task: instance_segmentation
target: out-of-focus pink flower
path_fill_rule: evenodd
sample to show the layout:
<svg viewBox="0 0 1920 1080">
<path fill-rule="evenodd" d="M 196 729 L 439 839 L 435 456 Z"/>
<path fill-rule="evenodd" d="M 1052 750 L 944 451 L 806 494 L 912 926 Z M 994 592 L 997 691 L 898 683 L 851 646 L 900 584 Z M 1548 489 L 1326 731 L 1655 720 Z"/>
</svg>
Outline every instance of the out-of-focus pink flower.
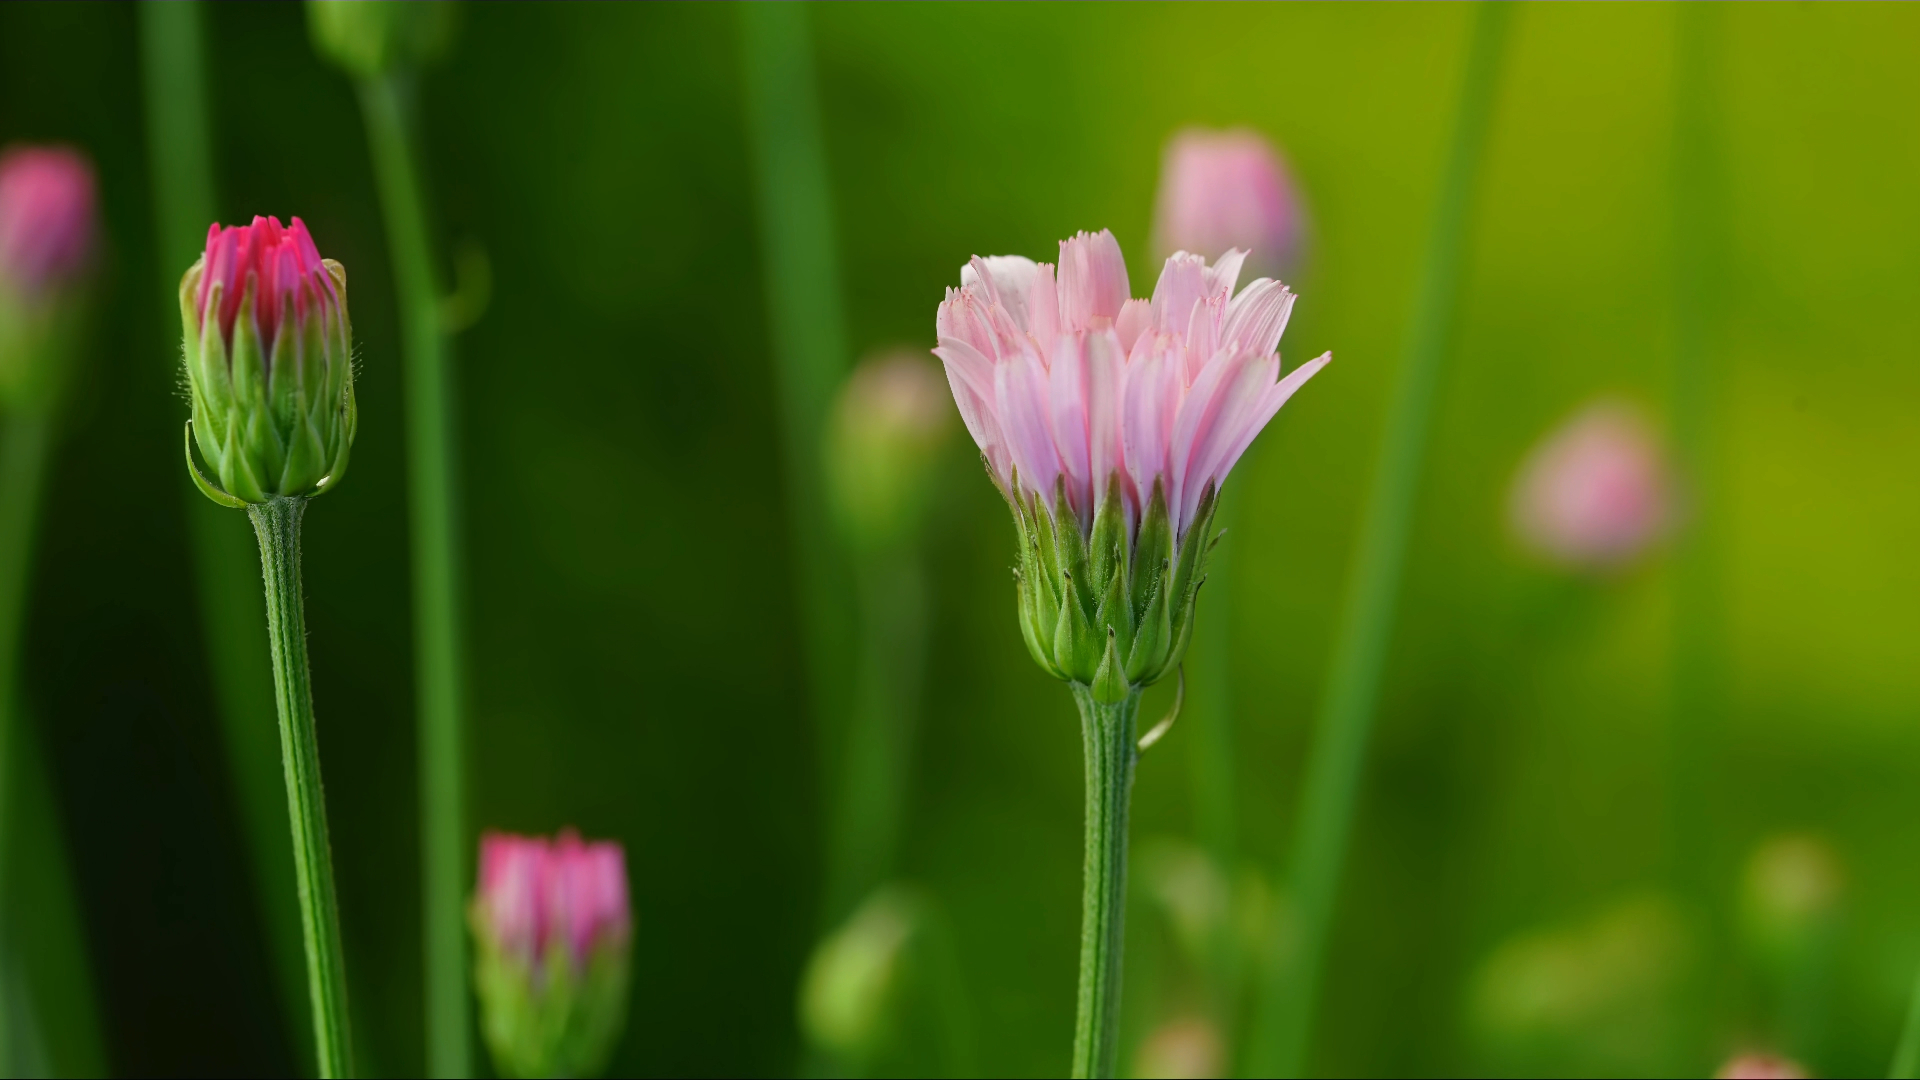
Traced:
<svg viewBox="0 0 1920 1080">
<path fill-rule="evenodd" d="M 1574 567 L 1609 568 L 1632 560 L 1664 532 L 1672 517 L 1671 485 L 1657 438 L 1638 411 L 1620 402 L 1603 401 L 1587 406 L 1536 446 L 1523 464 L 1512 492 L 1511 511 L 1513 524 L 1524 544 L 1550 559 Z"/>
<path fill-rule="evenodd" d="M 1164 1023 L 1145 1038 L 1135 1053 L 1133 1075 L 1144 1080 L 1199 1080 L 1225 1075 L 1225 1048 L 1219 1032 L 1212 1022 L 1199 1017 L 1188 1017 Z"/>
<path fill-rule="evenodd" d="M 1744 1052 L 1735 1055 L 1726 1062 L 1716 1074 L 1716 1080 L 1804 1080 L 1809 1075 L 1800 1064 L 1791 1059 L 1763 1052 Z"/>
<path fill-rule="evenodd" d="M 92 167 L 81 153 L 68 147 L 16 145 L 0 153 L 0 280 L 32 297 L 69 283 L 86 269 L 93 249 L 95 228 L 95 183 Z"/>
<path fill-rule="evenodd" d="M 1131 299 L 1123 255 L 1113 235 L 1081 233 L 1061 243 L 1058 268 L 1016 256 L 974 257 L 937 311 L 938 348 L 962 419 L 1010 500 L 1035 494 L 1050 513 L 1059 484 L 1084 534 L 1115 477 L 1129 528 L 1138 522 L 1157 485 L 1164 493 L 1176 543 L 1184 537 L 1207 487 L 1217 487 L 1263 427 L 1292 394 L 1331 359 L 1328 353 L 1282 376 L 1277 347 L 1295 299 L 1279 282 L 1261 278 L 1233 292 L 1246 251 L 1231 249 L 1212 265 L 1199 255 L 1180 253 L 1168 259 L 1150 300 Z"/>
<path fill-rule="evenodd" d="M 330 275 L 301 218 L 293 217 L 291 227 L 283 227 L 276 217 L 255 217 L 250 225 L 224 227 L 216 223 L 209 230 L 196 297 L 202 328 L 213 314 L 208 310 L 218 288 L 218 326 L 230 349 L 236 320 L 249 295 L 261 346 L 270 351 L 283 320 L 290 317 L 296 325 L 306 322 L 310 309 L 319 315 L 341 309 L 343 302 L 334 278 Z"/>
<path fill-rule="evenodd" d="M 1164 152 L 1155 219 L 1155 248 L 1162 257 L 1183 250 L 1218 259 L 1234 248 L 1249 249 L 1253 269 L 1274 275 L 1293 264 L 1303 235 L 1303 215 L 1296 187 L 1279 153 L 1267 139 L 1249 130 L 1214 131 L 1188 128 L 1173 135 Z"/>
<path fill-rule="evenodd" d="M 479 893 L 475 900 L 477 917 L 492 936 L 496 948 L 536 968 L 554 945 L 563 944 L 570 950 L 575 972 L 583 969 L 589 954 L 597 947 L 609 944 L 624 952 L 632 928 L 623 851 L 617 841 L 584 842 L 568 828 L 553 839 L 489 832 L 481 840 Z"/>
</svg>

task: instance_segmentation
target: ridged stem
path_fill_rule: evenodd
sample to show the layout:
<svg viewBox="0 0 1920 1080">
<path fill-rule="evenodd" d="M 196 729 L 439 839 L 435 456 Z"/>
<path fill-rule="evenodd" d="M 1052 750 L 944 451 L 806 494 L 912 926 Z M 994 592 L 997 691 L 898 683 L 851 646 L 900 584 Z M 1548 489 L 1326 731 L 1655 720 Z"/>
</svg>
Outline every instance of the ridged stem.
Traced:
<svg viewBox="0 0 1920 1080">
<path fill-rule="evenodd" d="M 279 749 L 272 720 L 274 702 L 268 647 L 258 632 L 265 605 L 251 569 L 256 556 L 243 522 L 184 481 L 179 485 L 189 526 L 199 610 L 215 701 L 250 857 L 250 867 L 289 1034 L 301 1059 L 309 1054 L 304 965 L 284 798 L 278 778 Z M 180 275 L 197 259 L 216 208 L 203 53 L 203 6 L 196 0 L 139 5 L 146 124 L 157 229 L 158 289 L 164 325 L 172 328 L 156 358 L 177 370 L 180 361 L 177 292 Z"/>
<path fill-rule="evenodd" d="M 1078 1080 L 1115 1076 L 1123 959 L 1130 794 L 1138 755 L 1136 725 L 1140 694 L 1136 690 L 1114 705 L 1099 702 L 1090 687 L 1075 683 L 1071 688 L 1081 716 L 1085 765 L 1085 832 L 1081 942 L 1075 1034 L 1071 1075 Z"/>
<path fill-rule="evenodd" d="M 393 262 L 403 336 L 418 720 L 427 1072 L 431 1077 L 460 1078 L 471 1074 L 465 947 L 466 833 L 464 820 L 463 697 L 459 526 L 455 418 L 446 339 L 420 178 L 409 90 L 397 75 L 363 82 L 359 89 Z"/>
<path fill-rule="evenodd" d="M 1386 421 L 1379 467 L 1370 492 L 1356 560 L 1304 780 L 1290 873 L 1290 918 L 1277 929 L 1287 947 L 1271 968 L 1272 978 L 1250 1061 L 1252 1075 L 1289 1077 L 1303 1075 L 1337 896 L 1370 730 L 1380 695 L 1443 360 L 1459 293 L 1467 224 L 1493 105 L 1509 18 L 1507 4 L 1483 0 L 1474 12 L 1461 97 L 1401 372 Z"/>
<path fill-rule="evenodd" d="M 747 4 L 739 6 L 747 127 L 755 172 L 770 345 L 777 398 L 803 657 L 825 791 L 842 766 L 835 753 L 850 710 L 846 688 L 851 632 L 844 600 L 847 575 L 827 522 L 821 461 L 822 431 L 847 362 L 830 191 L 805 4 Z M 845 913 L 830 900 L 819 911 L 820 930 L 828 932 Z M 830 815 L 825 828 L 828 863 L 833 862 L 834 822 Z"/>
<path fill-rule="evenodd" d="M 285 781 L 319 1074 L 323 1079 L 352 1075 L 346 980 L 308 665 L 301 572 L 300 530 L 306 499 L 275 497 L 266 503 L 251 505 L 248 511 L 260 548 Z"/>
</svg>

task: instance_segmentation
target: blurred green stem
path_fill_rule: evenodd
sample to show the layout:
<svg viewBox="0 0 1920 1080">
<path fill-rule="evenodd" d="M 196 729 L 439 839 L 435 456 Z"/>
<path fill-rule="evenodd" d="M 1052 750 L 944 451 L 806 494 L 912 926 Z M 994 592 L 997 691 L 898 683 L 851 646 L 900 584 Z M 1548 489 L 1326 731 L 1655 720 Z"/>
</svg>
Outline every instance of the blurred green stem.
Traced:
<svg viewBox="0 0 1920 1080">
<path fill-rule="evenodd" d="M 1920 977 L 1917 977 L 1912 992 L 1904 1024 L 1889 1072 L 1890 1080 L 1915 1080 L 1920 1077 Z"/>
<path fill-rule="evenodd" d="M 1506 3 L 1482 1 L 1474 10 L 1459 107 L 1401 370 L 1386 422 L 1380 463 L 1369 495 L 1363 529 L 1304 782 L 1300 815 L 1294 840 L 1289 920 L 1279 931 L 1283 954 L 1276 958 L 1251 1059 L 1251 1076 L 1300 1076 L 1305 1068 L 1333 915 L 1371 724 L 1378 705 L 1441 370 L 1459 294 L 1467 224 L 1492 111 L 1510 14 Z"/>
<path fill-rule="evenodd" d="M 858 561 L 854 575 L 861 619 L 854 705 L 844 743 L 844 762 L 835 793 L 837 807 L 828 867 L 827 918 L 835 924 L 849 916 L 865 897 L 891 877 L 904 812 L 905 792 L 923 670 L 926 632 L 925 574 L 916 550 L 870 552 Z"/>
<path fill-rule="evenodd" d="M 1127 864 L 1129 802 L 1138 752 L 1135 727 L 1141 692 L 1132 690 L 1118 704 L 1099 703 L 1090 687 L 1075 683 L 1071 688 L 1082 719 L 1086 806 L 1081 947 L 1072 1076 L 1077 1079 L 1113 1077 L 1115 1070 L 1123 954 Z"/>
<path fill-rule="evenodd" d="M 828 526 L 820 455 L 825 418 L 847 361 L 828 179 L 804 4 L 740 5 L 747 120 L 756 173 L 770 342 L 777 390 L 802 639 L 811 708 L 821 750 L 821 775 L 829 780 L 840 769 L 832 750 L 847 711 L 845 670 L 849 633 L 842 568 Z M 823 931 L 846 912 L 823 907 L 819 915 Z"/>
<path fill-rule="evenodd" d="M 352 1075 L 346 983 L 309 675 L 301 575 L 300 529 L 307 499 L 279 497 L 247 508 L 260 548 L 288 809 L 290 820 L 319 1075 L 325 1079 Z"/>
<path fill-rule="evenodd" d="M 252 569 L 256 555 L 242 522 L 182 481 L 194 558 L 198 598 L 216 702 L 240 809 L 258 901 L 289 1032 L 300 1061 L 310 1054 L 303 952 L 284 796 L 280 783 L 269 651 L 258 631 L 265 605 Z M 207 228 L 216 218 L 212 156 L 204 81 L 202 6 L 197 0 L 139 4 L 148 145 L 158 231 L 157 248 L 164 325 L 176 328 L 178 276 L 199 256 Z M 178 331 L 169 334 L 168 362 L 178 368 Z"/>
<path fill-rule="evenodd" d="M 1671 420 L 1673 444 L 1691 519 L 1678 539 L 1673 591 L 1671 759 L 1668 786 L 1668 859 L 1673 877 L 1703 902 L 1714 884 L 1706 849 L 1710 831 L 1713 743 L 1720 713 L 1719 589 L 1713 458 L 1714 382 L 1711 349 L 1716 300 L 1720 208 L 1727 194 L 1719 172 L 1716 84 L 1721 13 L 1715 6 L 1685 4 L 1677 7 L 1673 176 L 1675 333 Z"/>
<path fill-rule="evenodd" d="M 359 90 L 391 249 L 404 341 L 418 706 L 427 1044 L 427 1072 L 434 1077 L 465 1077 L 471 1073 L 465 963 L 462 696 L 456 442 L 446 341 L 417 161 L 411 85 L 398 75 L 362 81 Z"/>
<path fill-rule="evenodd" d="M 50 424 L 43 412 L 23 410 L 0 418 L 0 929 L 12 924 L 14 842 L 11 798 L 16 781 L 14 747 L 20 700 L 19 674 L 23 627 L 30 584 L 29 572 L 43 484 Z M 0 1055 L 0 1068 L 11 1064 L 13 1046 L 20 1033 L 11 1030 L 12 1015 L 7 1002 L 0 999 Z M 0 938 L 0 961 L 12 968 L 13 943 Z"/>
</svg>

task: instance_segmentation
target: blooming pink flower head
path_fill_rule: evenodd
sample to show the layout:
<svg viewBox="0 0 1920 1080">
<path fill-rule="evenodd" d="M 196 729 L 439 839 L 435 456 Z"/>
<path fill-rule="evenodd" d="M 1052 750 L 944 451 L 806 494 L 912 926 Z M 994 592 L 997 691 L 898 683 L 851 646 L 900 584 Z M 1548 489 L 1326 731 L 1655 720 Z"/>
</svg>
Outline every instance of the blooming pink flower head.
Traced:
<svg viewBox="0 0 1920 1080">
<path fill-rule="evenodd" d="M 1328 353 L 1282 376 L 1277 347 L 1295 298 L 1280 282 L 1261 278 L 1234 293 L 1245 250 L 1228 250 L 1216 263 L 1183 251 L 1168 258 L 1150 300 L 1132 299 L 1121 249 L 1106 230 L 1062 241 L 1057 268 L 1016 256 L 974 257 L 937 311 L 938 348 L 963 422 L 985 456 L 1004 494 L 1022 504 L 1034 497 L 1050 512 L 1061 492 L 1084 533 L 1114 483 L 1130 526 L 1138 522 L 1158 488 L 1166 502 L 1176 544 L 1186 535 L 1205 491 L 1217 487 L 1263 427 L 1293 392 L 1330 360 Z"/>
<path fill-rule="evenodd" d="M 1183 250 L 1218 258 L 1234 248 L 1249 249 L 1256 268 L 1273 273 L 1292 264 L 1303 234 L 1301 201 L 1281 156 L 1267 139 L 1249 130 L 1214 131 L 1192 128 L 1176 133 L 1165 149 L 1155 216 L 1155 249 L 1162 254 Z"/>
<path fill-rule="evenodd" d="M 263 347 L 270 349 L 289 313 L 296 325 L 306 322 L 309 312 L 329 313 L 343 304 L 337 287 L 300 217 L 293 217 L 291 227 L 283 227 L 276 217 L 255 217 L 250 225 L 224 227 L 216 223 L 209 230 L 196 297 L 202 327 L 217 314 L 219 331 L 231 348 L 235 322 L 247 303 Z M 217 297 L 217 312 L 210 309 Z"/>
<path fill-rule="evenodd" d="M 575 973 L 582 971 L 591 952 L 607 944 L 624 952 L 631 928 L 623 848 L 616 841 L 583 842 L 572 829 L 564 829 L 553 840 L 488 831 L 481 839 L 479 891 L 474 901 L 478 923 L 498 951 L 537 968 L 555 945 L 564 945 L 569 951 Z"/>
<path fill-rule="evenodd" d="M 1525 460 L 1512 493 L 1512 519 L 1519 536 L 1531 548 L 1550 559 L 1570 566 L 1604 568 L 1621 565 L 1639 554 L 1663 532 L 1671 517 L 1670 485 L 1658 443 L 1644 419 L 1633 408 L 1610 400 L 1589 405 L 1542 441 Z"/>
<path fill-rule="evenodd" d="M 15 145 L 0 154 L 0 280 L 33 297 L 71 282 L 85 270 L 93 250 L 95 227 L 95 182 L 92 167 L 82 154 L 68 147 Z"/>
</svg>

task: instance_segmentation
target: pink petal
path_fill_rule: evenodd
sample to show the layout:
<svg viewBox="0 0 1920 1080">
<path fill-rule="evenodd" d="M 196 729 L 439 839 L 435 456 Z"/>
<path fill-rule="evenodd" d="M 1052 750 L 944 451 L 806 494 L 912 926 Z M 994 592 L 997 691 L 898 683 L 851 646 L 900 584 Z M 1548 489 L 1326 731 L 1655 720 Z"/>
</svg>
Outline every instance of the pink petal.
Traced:
<svg viewBox="0 0 1920 1080">
<path fill-rule="evenodd" d="M 1179 333 L 1187 330 L 1194 305 L 1210 295 L 1204 257 L 1180 251 L 1167 259 L 1152 298 L 1155 328 L 1164 333 Z"/>
<path fill-rule="evenodd" d="M 1061 244 L 1059 270 L 1060 306 L 1063 330 L 1076 331 L 1089 328 L 1096 319 L 1114 320 L 1130 296 L 1127 274 L 1121 249 L 1109 230 L 1091 234 L 1083 232 Z"/>
<path fill-rule="evenodd" d="M 1125 352 L 1130 352 L 1142 333 L 1152 328 L 1153 319 L 1151 302 L 1139 299 L 1129 299 L 1122 307 L 1121 312 L 1115 322 L 1115 327 L 1121 347 Z"/>
<path fill-rule="evenodd" d="M 991 302 L 1004 308 L 1014 325 L 1023 332 L 1029 329 L 1028 297 L 1037 269 L 1033 261 L 1021 256 L 975 256 L 961 272 L 962 288 L 973 286 L 977 281 Z"/>
<path fill-rule="evenodd" d="M 1054 352 L 1048 375 L 1048 414 L 1059 461 L 1068 478 L 1067 490 L 1070 504 L 1085 518 L 1091 516 L 1093 483 L 1089 467 L 1089 412 L 1088 408 L 1087 343 L 1085 337 L 1062 335 Z"/>
<path fill-rule="evenodd" d="M 1037 265 L 1031 284 L 1026 308 L 1029 322 L 1028 329 L 1031 336 L 1045 348 L 1057 339 L 1061 329 L 1060 312 L 1053 265 L 1042 263 Z"/>
<path fill-rule="evenodd" d="M 1210 296 L 1222 294 L 1232 295 L 1244 262 L 1249 253 L 1245 248 L 1232 248 L 1220 256 L 1207 272 L 1208 278 L 1206 294 Z"/>
<path fill-rule="evenodd" d="M 1222 342 L 1263 355 L 1274 352 L 1287 324 L 1296 296 L 1280 282 L 1262 278 L 1252 283 L 1232 300 L 1221 335 Z"/>
<path fill-rule="evenodd" d="M 1109 477 L 1123 470 L 1124 455 L 1120 427 L 1121 408 L 1124 398 L 1126 367 L 1120 336 L 1112 331 L 1090 333 L 1086 341 L 1089 475 L 1093 488 L 1095 512 L 1106 496 Z M 1133 519 L 1137 504 L 1135 499 L 1129 506 L 1129 524 Z"/>
<path fill-rule="evenodd" d="M 1021 487 L 1051 498 L 1060 468 L 1046 414 L 1048 396 L 1046 374 L 1035 355 L 1024 352 L 995 367 L 996 391 L 995 413 L 1001 423 Z"/>
<path fill-rule="evenodd" d="M 1214 479 L 1223 481 L 1254 439 L 1292 395 L 1309 379 L 1329 363 L 1332 357 L 1330 351 L 1300 366 L 1263 392 L 1257 408 L 1242 421 L 1242 430 L 1211 473 Z"/>
</svg>

